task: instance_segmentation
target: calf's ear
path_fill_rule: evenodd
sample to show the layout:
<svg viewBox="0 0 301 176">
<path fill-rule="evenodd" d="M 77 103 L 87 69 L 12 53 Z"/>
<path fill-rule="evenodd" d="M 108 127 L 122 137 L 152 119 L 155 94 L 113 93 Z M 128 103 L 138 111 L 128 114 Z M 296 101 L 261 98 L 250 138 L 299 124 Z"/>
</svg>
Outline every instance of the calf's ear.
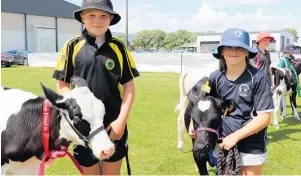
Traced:
<svg viewBox="0 0 301 176">
<path fill-rule="evenodd" d="M 197 101 L 198 96 L 197 93 L 197 89 L 195 86 L 193 87 L 192 88 L 188 93 L 187 96 L 188 100 L 192 103 L 196 103 L 194 102 Z"/>
<path fill-rule="evenodd" d="M 58 94 L 54 91 L 52 89 L 45 87 L 41 82 L 40 84 L 43 90 L 45 96 L 51 103 L 56 105 L 57 104 L 56 102 L 63 99 L 63 96 L 62 96 Z"/>
<path fill-rule="evenodd" d="M 222 111 L 223 112 L 227 111 L 228 113 L 234 111 L 235 107 L 235 105 L 234 101 L 230 100 L 223 100 L 219 99 L 218 101 L 217 99 L 218 104 L 219 104 Z"/>
<path fill-rule="evenodd" d="M 203 98 L 207 96 L 209 94 L 210 94 L 211 89 L 209 81 L 209 78 L 205 77 L 203 77 L 199 82 L 194 85 L 188 93 L 187 96 L 190 101 L 190 102 L 195 103 L 198 99 L 202 97 Z"/>
</svg>

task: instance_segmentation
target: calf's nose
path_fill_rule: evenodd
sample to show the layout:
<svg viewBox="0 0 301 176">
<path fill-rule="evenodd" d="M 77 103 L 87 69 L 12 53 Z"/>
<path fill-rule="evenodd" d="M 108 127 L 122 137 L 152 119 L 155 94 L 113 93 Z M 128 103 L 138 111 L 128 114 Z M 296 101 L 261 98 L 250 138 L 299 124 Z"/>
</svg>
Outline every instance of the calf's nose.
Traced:
<svg viewBox="0 0 301 176">
<path fill-rule="evenodd" d="M 207 151 L 209 149 L 209 145 L 208 144 L 200 143 L 195 143 L 193 149 L 195 151 Z"/>
</svg>

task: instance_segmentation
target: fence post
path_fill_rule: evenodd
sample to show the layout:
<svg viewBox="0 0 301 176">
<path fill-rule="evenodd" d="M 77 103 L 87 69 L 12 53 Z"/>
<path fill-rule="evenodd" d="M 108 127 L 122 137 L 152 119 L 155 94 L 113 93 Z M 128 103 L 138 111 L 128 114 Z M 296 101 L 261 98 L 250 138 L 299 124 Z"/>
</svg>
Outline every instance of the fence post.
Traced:
<svg viewBox="0 0 301 176">
<path fill-rule="evenodd" d="M 181 69 L 180 70 L 180 74 L 182 74 L 182 70 L 183 58 L 183 47 L 181 50 L 181 62 L 180 60 L 181 64 L 180 62 Z"/>
</svg>

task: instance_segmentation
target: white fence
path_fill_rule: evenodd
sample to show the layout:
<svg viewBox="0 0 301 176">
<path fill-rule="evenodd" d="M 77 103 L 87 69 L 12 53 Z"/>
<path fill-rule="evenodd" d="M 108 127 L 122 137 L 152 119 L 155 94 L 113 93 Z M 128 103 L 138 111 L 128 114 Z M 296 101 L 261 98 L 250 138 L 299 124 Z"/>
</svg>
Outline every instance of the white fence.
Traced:
<svg viewBox="0 0 301 176">
<path fill-rule="evenodd" d="M 214 58 L 211 54 L 197 53 L 183 53 L 183 55 L 179 54 L 161 53 L 131 53 L 137 65 L 137 69 L 141 72 L 172 72 L 181 73 L 181 64 L 185 65 L 189 69 L 195 69 L 211 67 L 218 64 L 218 60 Z M 55 67 L 58 53 L 29 53 L 29 66 L 34 67 Z M 271 53 L 271 56 L 273 64 L 276 64 L 278 60 L 278 53 Z M 301 55 L 298 55 L 297 58 L 301 58 Z"/>
</svg>

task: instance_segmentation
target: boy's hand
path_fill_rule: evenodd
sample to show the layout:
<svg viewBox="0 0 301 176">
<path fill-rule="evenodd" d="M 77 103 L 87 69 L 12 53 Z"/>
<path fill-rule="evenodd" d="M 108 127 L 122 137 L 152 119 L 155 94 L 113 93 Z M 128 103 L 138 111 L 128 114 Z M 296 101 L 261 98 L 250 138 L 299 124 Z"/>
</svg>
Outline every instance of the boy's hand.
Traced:
<svg viewBox="0 0 301 176">
<path fill-rule="evenodd" d="M 114 141 L 115 140 L 120 140 L 124 133 L 125 127 L 125 123 L 124 123 L 121 121 L 117 119 L 111 123 L 106 129 L 107 133 L 110 129 L 111 131 L 109 135 L 109 138 Z"/>
</svg>

